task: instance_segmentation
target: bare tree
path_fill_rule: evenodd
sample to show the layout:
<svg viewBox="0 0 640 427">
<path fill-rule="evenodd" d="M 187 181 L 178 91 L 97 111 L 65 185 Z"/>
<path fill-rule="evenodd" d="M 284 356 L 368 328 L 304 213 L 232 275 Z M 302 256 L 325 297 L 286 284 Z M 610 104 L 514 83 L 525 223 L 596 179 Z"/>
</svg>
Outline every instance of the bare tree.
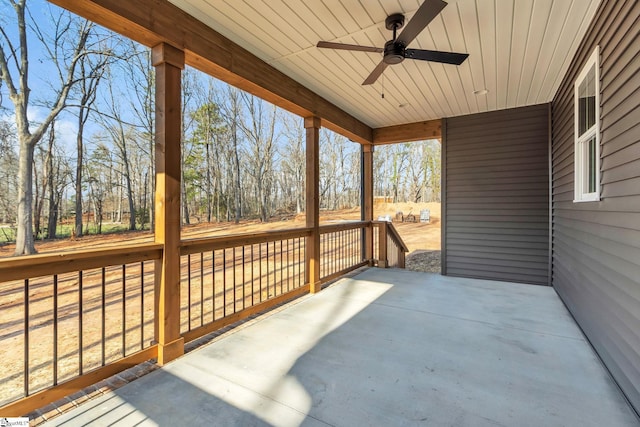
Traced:
<svg viewBox="0 0 640 427">
<path fill-rule="evenodd" d="M 113 200 L 113 189 L 114 185 L 113 170 L 113 161 L 110 148 L 103 144 L 99 143 L 90 156 L 87 163 L 87 180 L 89 188 L 89 193 L 90 201 L 93 206 L 93 216 L 97 234 L 101 234 L 104 214 L 105 205 L 109 197 Z"/>
<path fill-rule="evenodd" d="M 246 121 L 240 121 L 240 126 L 247 139 L 248 146 L 247 158 L 248 172 L 252 177 L 260 219 L 264 222 L 268 221 L 270 214 L 270 199 L 274 182 L 273 171 L 276 141 L 276 127 L 277 111 L 275 107 L 246 93 L 241 93 L 241 98 L 248 114 Z"/>
<path fill-rule="evenodd" d="M 189 207 L 189 199 L 187 189 L 187 181 L 191 180 L 189 176 L 185 176 L 185 171 L 187 170 L 186 163 L 192 156 L 193 145 L 188 143 L 189 139 L 187 136 L 192 128 L 193 120 L 191 112 L 193 108 L 191 104 L 197 90 L 197 80 L 195 70 L 187 67 L 183 73 L 182 86 L 182 106 L 181 110 L 182 116 L 181 157 L 181 193 L 182 215 L 182 223 L 187 225 L 191 223 Z"/>
<path fill-rule="evenodd" d="M 125 64 L 128 72 L 127 84 L 129 88 L 128 92 L 132 98 L 130 104 L 142 137 L 141 139 L 146 156 L 146 161 L 148 172 L 145 179 L 144 198 L 141 210 L 146 212 L 150 222 L 150 229 L 154 230 L 154 220 L 155 202 L 154 198 L 155 184 L 155 141 L 154 137 L 155 131 L 155 70 L 151 63 L 151 53 L 149 49 L 141 46 L 133 41 L 129 41 Z"/>
<path fill-rule="evenodd" d="M 62 150 L 58 155 L 56 152 L 54 124 L 52 124 L 50 129 L 46 157 L 47 164 L 46 171 L 47 169 L 46 189 L 48 196 L 47 235 L 47 239 L 54 239 L 57 235 L 57 228 L 63 194 L 68 184 L 71 173 L 69 165 L 66 160 L 68 158 Z"/>
<path fill-rule="evenodd" d="M 17 192 L 17 183 L 16 179 L 17 173 L 17 154 L 15 150 L 15 140 L 14 136 L 15 132 L 11 124 L 5 121 L 0 121 L 0 223 L 14 223 L 16 218 L 15 199 Z"/>
<path fill-rule="evenodd" d="M 320 202 L 322 207 L 332 209 L 343 208 L 359 204 L 360 184 L 360 159 L 359 146 L 349 141 L 344 137 L 327 129 L 322 129 L 320 136 L 321 151 L 320 158 Z"/>
<path fill-rule="evenodd" d="M 204 147 L 202 166 L 204 169 L 204 178 L 201 182 L 206 198 L 206 210 L 207 222 L 212 222 L 213 206 L 213 196 L 217 181 L 220 177 L 217 168 L 214 168 L 213 155 L 218 148 L 216 143 L 220 137 L 225 131 L 219 111 L 219 107 L 215 103 L 211 102 L 213 98 L 210 96 L 209 101 L 200 106 L 192 115 L 194 122 L 193 143 L 200 147 Z"/>
<path fill-rule="evenodd" d="M 0 78 L 6 86 L 10 99 L 14 106 L 19 150 L 17 230 L 15 255 L 31 254 L 36 252 L 33 231 L 33 160 L 35 147 L 58 114 L 65 108 L 67 98 L 73 84 L 77 64 L 84 53 L 84 49 L 93 24 L 84 20 L 80 21 L 67 13 L 62 13 L 55 18 L 53 39 L 54 45 L 44 44 L 53 63 L 55 71 L 59 79 L 59 86 L 55 88 L 53 102 L 48 103 L 49 112 L 41 123 L 32 130 L 28 119 L 28 107 L 30 103 L 28 39 L 26 13 L 27 13 L 26 0 L 12 0 L 11 4 L 15 12 L 18 38 L 17 42 L 13 40 L 1 26 L 2 43 L 0 47 Z M 32 28 L 42 43 L 46 39 L 34 23 Z"/>
<path fill-rule="evenodd" d="M 374 158 L 374 167 L 376 171 L 375 189 L 376 195 L 392 196 L 395 202 L 411 201 L 415 202 L 422 201 L 427 202 L 440 201 L 441 175 L 441 151 L 439 141 L 432 140 L 377 147 Z"/>
<path fill-rule="evenodd" d="M 225 120 L 228 131 L 228 135 L 231 141 L 231 146 L 227 151 L 230 162 L 232 173 L 232 191 L 234 199 L 234 215 L 235 223 L 239 223 L 242 213 L 242 209 L 243 201 L 241 183 L 240 154 L 241 156 L 240 126 L 242 118 L 242 106 L 240 100 L 240 96 L 241 92 L 237 89 L 227 85 L 226 95 L 227 103 L 220 103 L 222 116 Z"/>
<path fill-rule="evenodd" d="M 80 237 L 83 233 L 83 204 L 82 200 L 83 186 L 84 130 L 93 108 L 94 103 L 96 102 L 99 84 L 105 73 L 106 68 L 113 59 L 110 48 L 103 46 L 99 53 L 83 56 L 78 64 L 78 106 L 76 148 L 77 149 L 75 183 L 75 236 Z"/>
<path fill-rule="evenodd" d="M 304 203 L 306 171 L 305 136 L 304 128 L 298 119 L 294 119 L 292 115 L 287 115 L 284 121 L 284 126 L 286 134 L 286 141 L 281 154 L 282 159 L 283 181 L 283 192 L 293 199 L 296 213 L 301 213 Z"/>
<path fill-rule="evenodd" d="M 132 164 L 130 160 L 130 152 L 131 140 L 135 138 L 135 132 L 133 128 L 124 121 L 120 103 L 120 94 L 114 92 L 114 86 L 116 83 L 110 78 L 107 86 L 108 92 L 108 105 L 104 106 L 108 112 L 108 116 L 101 115 L 99 119 L 114 146 L 121 165 L 121 175 L 124 189 L 127 198 L 129 214 L 129 230 L 136 230 L 136 214 L 132 176 Z"/>
</svg>

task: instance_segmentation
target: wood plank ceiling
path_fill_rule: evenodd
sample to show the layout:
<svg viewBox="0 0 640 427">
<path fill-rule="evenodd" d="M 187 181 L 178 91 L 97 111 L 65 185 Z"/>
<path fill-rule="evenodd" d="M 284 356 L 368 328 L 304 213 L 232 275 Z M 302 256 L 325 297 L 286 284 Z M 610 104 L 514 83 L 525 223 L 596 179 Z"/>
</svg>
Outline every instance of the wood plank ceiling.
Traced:
<svg viewBox="0 0 640 427">
<path fill-rule="evenodd" d="M 449 0 L 449 4 L 408 47 L 469 53 L 468 61 L 458 66 L 408 60 L 387 68 L 382 78 L 372 86 L 360 85 L 381 59 L 381 54 L 321 49 L 314 47 L 319 40 L 382 47 L 392 34 L 383 25 L 387 15 L 400 12 L 410 19 L 422 0 L 169 0 L 175 5 L 373 128 L 409 123 L 548 102 L 552 99 L 601 0 Z M 487 90 L 486 94 L 473 93 Z"/>
</svg>

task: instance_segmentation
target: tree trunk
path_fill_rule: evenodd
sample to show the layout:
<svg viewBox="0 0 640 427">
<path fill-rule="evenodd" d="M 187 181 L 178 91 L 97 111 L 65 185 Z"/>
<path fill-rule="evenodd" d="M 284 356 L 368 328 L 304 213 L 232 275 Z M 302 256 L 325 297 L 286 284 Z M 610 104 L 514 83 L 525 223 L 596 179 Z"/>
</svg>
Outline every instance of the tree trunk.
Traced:
<svg viewBox="0 0 640 427">
<path fill-rule="evenodd" d="M 76 163 L 76 220 L 75 224 L 76 232 L 76 237 L 82 237 L 82 157 L 84 149 L 83 147 L 84 121 L 84 109 L 80 108 L 78 115 L 78 134 L 76 137 L 77 158 Z"/>
<path fill-rule="evenodd" d="M 188 225 L 190 224 L 190 218 L 187 199 L 186 196 L 186 186 L 184 176 L 184 161 L 181 168 L 181 200 L 183 208 L 183 224 Z"/>
<path fill-rule="evenodd" d="M 27 141 L 20 141 L 20 148 L 18 178 L 18 191 L 17 230 L 15 255 L 27 255 L 36 253 L 33 230 L 33 213 L 32 209 L 33 205 L 33 164 L 35 144 L 32 144 Z"/>
<path fill-rule="evenodd" d="M 236 127 L 234 124 L 234 133 L 233 137 L 234 143 L 234 159 L 235 173 L 234 186 L 235 208 L 235 223 L 239 224 L 242 213 L 241 185 L 240 174 L 240 165 L 238 149 L 238 144 L 236 131 Z"/>
<path fill-rule="evenodd" d="M 55 127 L 52 125 L 49 135 L 48 147 L 46 159 L 47 165 L 47 189 L 49 197 L 47 232 L 47 239 L 53 239 L 56 237 L 58 212 L 58 204 L 56 200 L 57 195 L 54 186 L 55 177 L 58 174 L 54 173 L 53 148 L 55 137 Z"/>
<path fill-rule="evenodd" d="M 128 172 L 126 176 L 127 196 L 130 214 L 129 223 L 129 230 L 133 231 L 136 230 L 136 223 L 135 206 L 131 180 L 129 173 Z"/>
<path fill-rule="evenodd" d="M 33 173 L 34 187 L 34 192 L 35 196 L 33 202 L 34 206 L 33 207 L 34 239 L 37 239 L 40 234 L 41 236 L 41 228 L 42 206 L 44 202 L 44 187 L 45 189 L 44 181 L 46 177 L 46 171 L 47 170 L 43 171 L 42 196 L 40 196 L 40 190 L 39 179 L 37 169 L 34 164 Z"/>
<path fill-rule="evenodd" d="M 207 222 L 210 223 L 212 219 L 212 191 L 211 172 L 210 149 L 210 144 L 208 140 L 205 145 L 206 147 L 206 191 L 207 209 L 206 214 L 207 212 Z"/>
<path fill-rule="evenodd" d="M 150 177 L 148 181 L 148 185 L 150 189 L 148 196 L 149 215 L 150 231 L 153 233 L 155 229 L 155 173 L 153 173 L 155 166 L 155 162 L 154 145 L 153 140 L 150 145 L 150 160 L 149 171 L 152 171 Z"/>
</svg>

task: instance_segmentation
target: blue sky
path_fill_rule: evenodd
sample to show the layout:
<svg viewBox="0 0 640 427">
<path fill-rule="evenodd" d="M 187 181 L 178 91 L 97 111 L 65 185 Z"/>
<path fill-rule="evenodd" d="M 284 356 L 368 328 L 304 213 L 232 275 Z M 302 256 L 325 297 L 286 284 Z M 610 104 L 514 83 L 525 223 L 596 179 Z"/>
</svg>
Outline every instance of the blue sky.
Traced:
<svg viewBox="0 0 640 427">
<path fill-rule="evenodd" d="M 35 36 L 34 31 L 28 29 L 29 79 L 28 83 L 31 90 L 31 104 L 28 110 L 28 118 L 35 123 L 42 121 L 48 113 L 48 109 L 37 106 L 41 101 L 52 97 L 52 91 L 48 82 L 51 77 L 52 65 L 42 44 Z M 32 25 L 36 22 L 43 32 L 51 32 L 51 15 L 61 13 L 60 8 L 43 0 L 28 0 L 27 5 L 28 11 L 27 18 L 27 25 Z M 59 139 L 66 146 L 75 145 L 75 136 L 77 129 L 74 116 L 69 112 L 63 112 L 59 117 L 55 127 Z M 8 2 L 3 0 L 0 4 L 0 24 L 14 45 L 18 46 L 18 33 L 16 16 L 12 6 Z M 7 89 L 3 82 L 1 90 L 2 96 L 2 111 L 0 111 L 0 118 L 14 122 L 13 105 L 8 96 Z M 15 82 L 18 77 L 15 67 L 11 67 L 12 76 Z M 0 38 L 0 42 L 8 53 L 4 38 Z"/>
</svg>

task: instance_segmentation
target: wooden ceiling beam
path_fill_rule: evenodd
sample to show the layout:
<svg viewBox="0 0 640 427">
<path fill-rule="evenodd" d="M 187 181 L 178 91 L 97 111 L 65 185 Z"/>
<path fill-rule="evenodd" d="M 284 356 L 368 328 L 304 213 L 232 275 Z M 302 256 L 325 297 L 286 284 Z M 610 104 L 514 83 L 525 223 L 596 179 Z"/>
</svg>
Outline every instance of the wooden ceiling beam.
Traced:
<svg viewBox="0 0 640 427">
<path fill-rule="evenodd" d="M 373 129 L 373 145 L 379 145 L 433 139 L 441 139 L 442 134 L 441 129 L 441 120 L 432 120 L 379 128 Z"/>
<path fill-rule="evenodd" d="M 167 43 L 185 51 L 185 63 L 191 66 L 274 104 L 302 117 L 314 116 L 322 118 L 322 125 L 356 142 L 369 145 L 373 139 L 373 130 L 364 123 L 284 74 L 182 10 L 165 0 L 139 0 L 133 1 L 111 0 L 48 0 L 53 3 L 142 44 L 152 47 L 160 43 Z"/>
</svg>

